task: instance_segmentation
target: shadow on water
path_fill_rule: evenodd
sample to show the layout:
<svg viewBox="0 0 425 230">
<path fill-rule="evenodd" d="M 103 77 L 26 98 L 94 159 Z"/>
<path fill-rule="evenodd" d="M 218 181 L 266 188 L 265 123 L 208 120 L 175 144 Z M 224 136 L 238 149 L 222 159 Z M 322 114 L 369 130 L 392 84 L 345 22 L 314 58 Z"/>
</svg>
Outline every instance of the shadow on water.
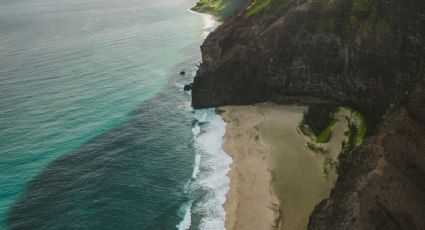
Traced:
<svg viewBox="0 0 425 230">
<path fill-rule="evenodd" d="M 187 77 L 177 76 L 171 78 L 167 86 L 160 94 L 143 104 L 132 116 L 128 122 L 111 130 L 77 150 L 62 157 L 53 162 L 30 183 L 26 191 L 10 210 L 7 220 L 10 229 L 112 229 L 174 229 L 180 219 L 177 215 L 178 207 L 185 201 L 184 186 L 191 175 L 193 166 L 192 133 L 192 115 L 188 110 L 189 96 L 180 91 L 174 84 Z"/>
</svg>

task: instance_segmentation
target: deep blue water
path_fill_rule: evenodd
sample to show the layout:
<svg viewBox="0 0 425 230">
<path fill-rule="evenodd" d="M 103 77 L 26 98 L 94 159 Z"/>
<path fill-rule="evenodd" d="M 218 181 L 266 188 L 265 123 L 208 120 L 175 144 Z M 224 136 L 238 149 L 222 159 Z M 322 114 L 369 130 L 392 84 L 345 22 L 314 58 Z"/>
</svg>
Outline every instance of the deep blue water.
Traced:
<svg viewBox="0 0 425 230">
<path fill-rule="evenodd" d="M 221 206 L 226 180 L 211 187 L 206 181 L 218 170 L 225 174 L 229 159 L 225 158 L 219 146 L 221 132 L 214 136 L 213 151 L 200 151 L 209 147 L 195 139 L 211 132 L 212 123 L 207 118 L 213 119 L 223 132 L 224 125 L 212 110 L 193 112 L 190 107 L 190 97 L 181 90 L 185 83 L 191 82 L 200 58 L 199 48 L 205 31 L 201 17 L 186 10 L 195 4 L 193 0 L 2 0 L 0 7 L 0 229 L 175 229 L 185 216 L 186 226 L 189 217 L 192 229 L 209 229 L 207 222 L 222 224 L 223 216 Z M 211 165 L 210 161 L 200 163 L 202 159 L 224 160 L 222 165 Z M 177 74 L 184 69 L 188 72 L 184 77 Z M 200 169 L 194 174 L 194 168 Z"/>
</svg>

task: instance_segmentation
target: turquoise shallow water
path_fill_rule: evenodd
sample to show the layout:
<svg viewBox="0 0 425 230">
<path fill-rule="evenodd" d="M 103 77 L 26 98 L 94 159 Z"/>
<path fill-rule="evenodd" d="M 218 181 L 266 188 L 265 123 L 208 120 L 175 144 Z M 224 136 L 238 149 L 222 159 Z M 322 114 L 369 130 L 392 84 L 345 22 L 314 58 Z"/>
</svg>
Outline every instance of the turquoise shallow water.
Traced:
<svg viewBox="0 0 425 230">
<path fill-rule="evenodd" d="M 177 211 L 186 200 L 185 187 L 192 174 L 194 158 L 192 143 L 193 116 L 189 111 L 189 97 L 180 90 L 182 84 L 190 82 L 195 65 L 199 60 L 199 46 L 202 41 L 202 22 L 199 16 L 187 11 L 195 1 L 173 0 L 124 0 L 120 1 L 104 0 L 8 0 L 0 2 L 0 221 L 0 229 L 172 229 L 181 219 Z M 185 77 L 178 76 L 178 72 L 184 68 L 188 73 Z"/>
</svg>

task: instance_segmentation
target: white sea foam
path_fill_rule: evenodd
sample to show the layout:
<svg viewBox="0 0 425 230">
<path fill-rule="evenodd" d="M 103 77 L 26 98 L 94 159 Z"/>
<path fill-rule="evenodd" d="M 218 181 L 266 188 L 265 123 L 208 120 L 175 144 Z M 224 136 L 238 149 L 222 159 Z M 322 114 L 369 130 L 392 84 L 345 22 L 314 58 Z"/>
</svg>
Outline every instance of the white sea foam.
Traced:
<svg viewBox="0 0 425 230">
<path fill-rule="evenodd" d="M 182 221 L 176 226 L 178 230 L 187 230 L 190 228 L 191 224 L 191 211 L 192 203 L 191 201 L 187 203 L 186 203 L 180 208 L 179 212 L 184 212 L 184 216 Z"/>
<path fill-rule="evenodd" d="M 186 112 L 191 112 L 193 109 L 190 102 L 188 101 L 186 101 L 181 104 L 177 106 L 179 110 L 182 110 Z"/>
<path fill-rule="evenodd" d="M 191 180 L 187 187 L 187 193 L 191 200 L 189 201 L 190 205 L 184 204 L 179 212 L 183 219 L 176 227 L 180 230 L 191 228 L 191 216 L 196 215 L 199 220 L 197 229 L 204 230 L 224 230 L 225 211 L 223 207 L 230 184 L 230 180 L 227 176 L 232 160 L 222 149 L 223 139 L 225 132 L 226 124 L 219 115 L 215 113 L 214 109 L 207 109 L 194 111 L 195 124 L 192 130 L 194 137 L 193 142 L 195 153 L 195 162 Z M 182 209 L 185 209 L 184 217 Z"/>
<path fill-rule="evenodd" d="M 209 30 L 214 30 L 217 25 L 218 24 L 214 17 L 208 14 L 200 14 L 202 15 L 203 25 L 203 29 L 208 31 Z"/>
<path fill-rule="evenodd" d="M 200 15 L 202 20 L 202 29 L 205 31 L 202 33 L 202 37 L 205 38 L 207 37 L 209 33 L 210 33 L 221 24 L 218 22 L 214 16 L 208 14 L 200 13 L 190 10 L 190 12 Z"/>
<path fill-rule="evenodd" d="M 201 159 L 201 155 L 197 152 L 196 151 L 195 158 L 195 164 L 194 169 L 192 175 L 192 179 L 196 179 L 197 176 L 199 172 L 199 168 Z M 194 138 L 194 143 L 197 137 L 200 133 L 200 129 L 199 125 L 195 125 L 192 130 Z"/>
<path fill-rule="evenodd" d="M 206 14 L 201 14 L 201 15 L 203 22 L 203 27 L 204 31 L 202 35 L 203 38 L 206 38 L 217 26 L 218 28 L 219 23 L 217 22 L 213 16 Z"/>
<path fill-rule="evenodd" d="M 197 229 L 204 230 L 225 230 L 225 211 L 223 206 L 226 200 L 226 195 L 230 187 L 230 180 L 227 176 L 233 159 L 222 150 L 223 138 L 225 132 L 226 124 L 219 115 L 216 114 L 214 109 L 205 109 L 203 110 L 194 110 L 194 117 L 196 122 L 192 130 L 194 136 L 193 142 L 195 153 L 195 158 L 194 167 L 191 180 L 186 187 L 190 201 L 182 205 L 179 212 L 183 220 L 176 226 L 180 230 L 186 230 L 192 227 L 192 215 L 195 215 L 199 221 Z M 202 35 L 204 38 L 215 29 L 219 24 L 212 15 L 202 14 L 190 11 L 200 15 L 203 23 L 202 27 L 204 31 Z M 197 71 L 192 71 L 193 77 Z"/>
<path fill-rule="evenodd" d="M 232 160 L 222 149 L 223 140 L 226 124 L 219 115 L 218 116 L 212 108 L 207 110 L 198 110 L 194 113 L 200 128 L 200 132 L 195 139 L 194 145 L 196 153 L 200 155 L 199 172 L 196 178 L 192 183 L 190 187 L 193 192 L 199 193 L 203 194 L 202 198 L 197 200 L 196 204 L 192 208 L 195 213 L 201 217 L 200 223 L 198 228 L 204 230 L 215 230 L 224 229 L 225 212 L 223 205 L 226 199 L 226 195 L 229 189 L 230 180 L 227 176 Z"/>
</svg>

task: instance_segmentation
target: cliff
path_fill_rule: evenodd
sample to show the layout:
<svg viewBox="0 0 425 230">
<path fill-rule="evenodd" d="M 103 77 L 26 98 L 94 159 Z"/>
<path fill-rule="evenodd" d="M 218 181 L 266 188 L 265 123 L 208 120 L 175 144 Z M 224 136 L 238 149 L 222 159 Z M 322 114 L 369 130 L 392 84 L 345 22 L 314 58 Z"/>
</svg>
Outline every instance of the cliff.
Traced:
<svg viewBox="0 0 425 230">
<path fill-rule="evenodd" d="M 341 174 L 329 199 L 323 201 L 317 206 L 310 219 L 309 229 L 425 229 L 425 119 L 425 82 L 424 78 L 425 36 L 425 3 L 421 0 L 279 0 L 246 0 L 238 12 L 223 23 L 217 30 L 210 34 L 202 46 L 203 63 L 194 81 L 192 95 L 193 108 L 211 107 L 225 105 L 248 104 L 265 101 L 284 102 L 287 96 L 311 96 L 331 100 L 358 108 L 372 116 L 381 117 L 385 114 L 379 129 L 351 154 L 352 161 Z"/>
<path fill-rule="evenodd" d="M 339 177 L 329 199 L 322 201 L 315 209 L 311 216 L 308 229 L 383 229 L 387 230 L 396 229 L 416 230 L 425 229 L 425 124 L 425 103 L 425 82 L 421 82 L 411 95 L 404 100 L 399 107 L 388 115 L 377 134 L 367 140 L 362 146 L 351 153 L 352 161 Z"/>
<path fill-rule="evenodd" d="M 330 99 L 355 106 L 367 111 L 383 114 L 391 104 L 397 103 L 423 74 L 425 24 L 424 3 L 419 0 L 407 1 L 385 0 L 372 1 L 364 0 L 303 0 L 270 1 L 269 5 L 248 18 L 246 9 L 252 2 L 247 1 L 241 11 L 228 20 L 209 36 L 201 47 L 203 58 L 203 65 L 194 81 L 192 107 L 199 108 L 233 104 L 246 104 L 263 101 L 282 101 L 286 95 L 306 95 Z"/>
</svg>

